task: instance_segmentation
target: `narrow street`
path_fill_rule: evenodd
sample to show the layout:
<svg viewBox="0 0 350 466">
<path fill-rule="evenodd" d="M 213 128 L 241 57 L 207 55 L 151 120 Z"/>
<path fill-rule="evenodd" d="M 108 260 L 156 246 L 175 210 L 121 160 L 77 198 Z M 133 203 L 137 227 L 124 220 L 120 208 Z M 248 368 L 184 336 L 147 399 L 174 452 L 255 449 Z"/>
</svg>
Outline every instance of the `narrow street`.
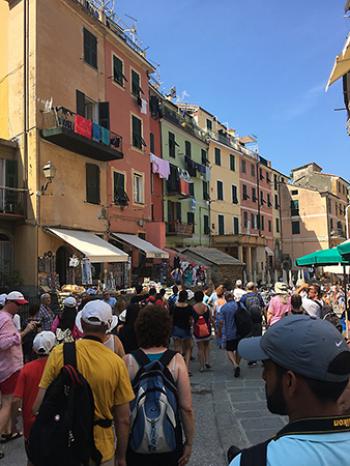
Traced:
<svg viewBox="0 0 350 466">
<path fill-rule="evenodd" d="M 271 415 L 266 408 L 264 386 L 261 376 L 261 365 L 250 369 L 245 362 L 242 366 L 241 378 L 236 379 L 223 351 L 215 349 L 212 354 L 213 369 L 204 373 L 198 373 L 198 364 L 195 360 L 192 364 L 192 386 L 193 400 L 196 419 L 196 434 L 190 466 L 227 466 L 226 455 L 228 447 L 233 444 L 243 447 L 262 441 L 268 438 L 281 428 L 286 423 L 282 417 Z M 22 466 L 26 464 L 22 438 L 5 445 L 6 456 L 0 463 L 6 466 Z"/>
</svg>

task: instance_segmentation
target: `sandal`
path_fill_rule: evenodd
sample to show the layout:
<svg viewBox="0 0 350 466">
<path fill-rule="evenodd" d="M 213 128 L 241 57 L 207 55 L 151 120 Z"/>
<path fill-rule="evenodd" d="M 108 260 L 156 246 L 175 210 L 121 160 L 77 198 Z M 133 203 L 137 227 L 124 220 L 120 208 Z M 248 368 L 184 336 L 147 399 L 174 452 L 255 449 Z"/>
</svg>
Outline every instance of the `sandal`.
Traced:
<svg viewBox="0 0 350 466">
<path fill-rule="evenodd" d="M 21 437 L 22 437 L 23 434 L 21 432 L 17 432 L 15 433 L 7 434 L 3 434 L 1 437 L 0 443 L 3 444 L 4 444 L 13 440 L 15 440 Z"/>
</svg>

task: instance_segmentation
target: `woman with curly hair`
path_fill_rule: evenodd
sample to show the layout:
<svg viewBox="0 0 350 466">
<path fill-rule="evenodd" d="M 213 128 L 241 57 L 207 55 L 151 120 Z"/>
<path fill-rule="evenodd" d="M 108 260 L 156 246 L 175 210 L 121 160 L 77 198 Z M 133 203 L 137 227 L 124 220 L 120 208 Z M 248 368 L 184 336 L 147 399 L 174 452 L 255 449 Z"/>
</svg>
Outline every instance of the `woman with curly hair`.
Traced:
<svg viewBox="0 0 350 466">
<path fill-rule="evenodd" d="M 139 346 L 139 350 L 124 357 L 135 392 L 140 373 L 147 365 L 155 361 L 167 361 L 166 368 L 163 372 L 171 384 L 176 387 L 179 413 L 179 424 L 177 428 L 185 432 L 185 444 L 181 440 L 180 434 L 175 451 L 160 453 L 139 453 L 134 451 L 130 441 L 127 456 L 127 466 L 183 466 L 188 463 L 191 455 L 194 430 L 194 422 L 192 405 L 191 388 L 186 365 L 181 354 L 168 350 L 168 345 L 171 329 L 171 318 L 167 312 L 159 306 L 149 305 L 140 311 L 135 324 L 135 328 Z"/>
</svg>

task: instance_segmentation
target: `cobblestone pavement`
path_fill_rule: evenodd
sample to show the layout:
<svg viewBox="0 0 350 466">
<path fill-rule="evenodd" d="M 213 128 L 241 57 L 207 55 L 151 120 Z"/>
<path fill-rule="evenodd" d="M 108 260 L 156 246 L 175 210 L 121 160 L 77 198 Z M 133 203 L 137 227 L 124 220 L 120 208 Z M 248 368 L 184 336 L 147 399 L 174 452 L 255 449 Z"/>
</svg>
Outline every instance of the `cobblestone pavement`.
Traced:
<svg viewBox="0 0 350 466">
<path fill-rule="evenodd" d="M 199 367 L 197 361 L 192 362 L 193 377 L 191 377 L 194 408 L 196 419 L 196 433 L 190 466 L 227 466 L 226 455 L 227 449 L 233 444 L 240 447 L 245 447 L 262 441 L 268 438 L 285 425 L 286 421 L 284 418 L 270 414 L 266 408 L 264 389 L 264 384 L 261 378 L 262 366 L 250 368 L 243 362 L 242 366 L 241 377 L 236 380 L 233 376 L 233 370 L 226 358 L 225 351 L 214 349 L 211 356 L 213 369 L 203 373 L 198 372 Z M 22 440 L 17 440 L 5 445 L 6 457 L 0 461 L 0 466 L 24 466 L 26 462 Z"/>
</svg>

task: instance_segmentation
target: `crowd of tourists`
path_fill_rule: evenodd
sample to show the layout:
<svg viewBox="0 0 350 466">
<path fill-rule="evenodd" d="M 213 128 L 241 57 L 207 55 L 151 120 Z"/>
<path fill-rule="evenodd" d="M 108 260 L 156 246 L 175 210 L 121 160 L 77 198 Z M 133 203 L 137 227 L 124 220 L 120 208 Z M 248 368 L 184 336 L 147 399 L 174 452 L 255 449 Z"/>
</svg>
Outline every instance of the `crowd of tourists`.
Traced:
<svg viewBox="0 0 350 466">
<path fill-rule="evenodd" d="M 163 289 L 136 287 L 122 310 L 118 310 L 117 299 L 106 290 L 101 300 L 88 295 L 66 297 L 59 313 L 52 312 L 50 294 L 42 294 L 39 305 L 31 305 L 24 316 L 21 309 L 28 308 L 28 302 L 21 292 L 15 291 L 0 296 L 0 431 L 2 444 L 23 436 L 29 466 L 83 465 L 154 466 L 183 466 L 190 461 L 195 433 L 190 381 L 193 370 L 197 368 L 204 379 L 206 371 L 215 370 L 210 354 L 211 341 L 227 355 L 234 378 L 241 377 L 241 357 L 248 361 L 248 370 L 262 361 L 268 409 L 274 413 L 289 416 L 289 424 L 271 440 L 242 451 L 237 445 L 231 447 L 227 455 L 233 466 L 258 464 L 281 465 L 297 457 L 300 465 L 346 465 L 350 457 L 350 388 L 348 384 L 350 372 L 350 350 L 345 337 L 347 333 L 346 297 L 341 286 L 322 287 L 315 283 L 303 283 L 293 289 L 282 282 L 277 282 L 272 290 L 258 290 L 255 283 L 236 280 L 234 288 L 226 285 L 188 289 L 183 282 L 176 282 L 170 293 Z M 4 451 L 0 449 L 0 459 L 6 458 Z"/>
</svg>

